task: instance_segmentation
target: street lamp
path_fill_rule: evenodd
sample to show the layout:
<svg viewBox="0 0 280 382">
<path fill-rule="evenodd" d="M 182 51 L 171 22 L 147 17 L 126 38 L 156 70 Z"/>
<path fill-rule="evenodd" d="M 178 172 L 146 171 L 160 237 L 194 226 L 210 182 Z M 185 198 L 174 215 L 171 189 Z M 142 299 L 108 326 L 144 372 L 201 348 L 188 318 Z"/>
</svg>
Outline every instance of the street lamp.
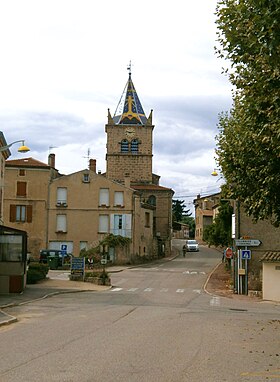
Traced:
<svg viewBox="0 0 280 382">
<path fill-rule="evenodd" d="M 5 146 L 0 147 L 0 152 L 2 152 L 10 148 L 13 144 L 21 142 L 21 146 L 18 148 L 18 152 L 23 153 L 25 153 L 31 150 L 25 145 L 25 141 L 23 140 L 18 140 L 16 141 L 15 141 Z"/>
<path fill-rule="evenodd" d="M 217 168 L 216 170 L 215 168 L 211 174 L 213 176 L 218 176 Z"/>
</svg>

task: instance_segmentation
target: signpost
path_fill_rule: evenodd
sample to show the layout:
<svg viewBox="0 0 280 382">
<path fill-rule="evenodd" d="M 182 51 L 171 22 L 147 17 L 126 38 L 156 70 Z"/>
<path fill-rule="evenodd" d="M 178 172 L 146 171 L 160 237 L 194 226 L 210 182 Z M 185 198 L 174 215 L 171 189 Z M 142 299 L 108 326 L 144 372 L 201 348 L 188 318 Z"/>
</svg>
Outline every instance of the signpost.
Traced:
<svg viewBox="0 0 280 382">
<path fill-rule="evenodd" d="M 65 244 L 61 244 L 61 251 L 60 251 L 62 255 L 62 266 L 64 263 L 64 256 L 68 255 L 67 254 L 67 245 Z"/>
<path fill-rule="evenodd" d="M 237 247 L 242 246 L 246 246 L 244 247 L 250 246 L 248 247 L 253 246 L 259 246 L 261 243 L 261 241 L 257 239 L 235 239 L 235 244 Z"/>
<path fill-rule="evenodd" d="M 251 250 L 245 249 L 246 250 L 241 250 L 241 258 L 244 260 L 250 260 L 251 258 Z"/>
<path fill-rule="evenodd" d="M 251 258 L 251 250 L 246 247 L 255 247 L 260 245 L 261 241 L 257 239 L 253 239 L 245 238 L 243 239 L 235 239 L 235 243 L 236 247 L 244 247 L 244 249 L 239 249 L 237 252 L 238 256 L 237 260 L 238 270 L 238 280 L 237 278 L 238 284 L 238 294 L 248 294 L 248 262 Z M 244 288 L 243 285 L 243 280 L 244 282 Z"/>
</svg>

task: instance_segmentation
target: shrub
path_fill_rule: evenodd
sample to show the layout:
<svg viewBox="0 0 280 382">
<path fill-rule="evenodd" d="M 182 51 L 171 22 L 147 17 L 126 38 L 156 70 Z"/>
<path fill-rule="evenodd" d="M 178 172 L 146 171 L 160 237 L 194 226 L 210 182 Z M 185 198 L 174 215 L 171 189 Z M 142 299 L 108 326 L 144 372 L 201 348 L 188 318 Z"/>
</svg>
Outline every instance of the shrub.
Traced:
<svg viewBox="0 0 280 382">
<path fill-rule="evenodd" d="M 29 265 L 27 272 L 27 284 L 34 284 L 38 281 L 46 278 L 47 275 L 49 270 L 49 266 L 47 264 L 37 263 L 34 262 Z"/>
</svg>

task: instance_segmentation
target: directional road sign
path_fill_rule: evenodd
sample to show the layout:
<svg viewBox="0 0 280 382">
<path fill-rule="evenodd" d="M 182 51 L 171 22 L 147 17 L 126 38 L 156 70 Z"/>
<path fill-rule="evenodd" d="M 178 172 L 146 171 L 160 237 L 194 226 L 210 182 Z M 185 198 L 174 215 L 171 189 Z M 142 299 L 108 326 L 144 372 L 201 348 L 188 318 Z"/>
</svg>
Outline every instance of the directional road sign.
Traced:
<svg viewBox="0 0 280 382">
<path fill-rule="evenodd" d="M 261 241 L 257 239 L 235 239 L 235 245 L 238 246 L 259 246 L 261 243 Z"/>
<path fill-rule="evenodd" d="M 251 250 L 241 250 L 241 257 L 243 260 L 247 260 L 251 259 Z"/>
</svg>

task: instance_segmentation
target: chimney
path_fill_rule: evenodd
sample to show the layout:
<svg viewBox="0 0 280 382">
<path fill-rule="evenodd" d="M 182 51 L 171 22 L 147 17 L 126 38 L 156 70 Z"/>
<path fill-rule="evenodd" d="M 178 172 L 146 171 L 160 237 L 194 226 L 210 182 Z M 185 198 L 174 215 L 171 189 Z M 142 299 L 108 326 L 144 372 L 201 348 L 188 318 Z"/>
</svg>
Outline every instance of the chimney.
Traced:
<svg viewBox="0 0 280 382">
<path fill-rule="evenodd" d="M 50 155 L 49 153 L 48 161 L 48 165 L 53 168 L 55 168 L 55 154 L 51 153 Z"/>
<path fill-rule="evenodd" d="M 96 160 L 94 159 L 90 159 L 89 162 L 89 169 L 95 173 L 96 173 Z"/>
<path fill-rule="evenodd" d="M 125 187 L 130 188 L 130 175 L 129 173 L 125 173 L 124 179 L 124 183 Z"/>
</svg>

